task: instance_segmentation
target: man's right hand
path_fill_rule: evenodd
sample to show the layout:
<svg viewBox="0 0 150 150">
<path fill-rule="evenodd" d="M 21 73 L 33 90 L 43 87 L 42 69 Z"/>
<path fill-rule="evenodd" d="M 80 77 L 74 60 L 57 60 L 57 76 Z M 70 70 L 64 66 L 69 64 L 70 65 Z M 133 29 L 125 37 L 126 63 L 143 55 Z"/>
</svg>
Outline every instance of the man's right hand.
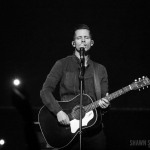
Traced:
<svg viewBox="0 0 150 150">
<path fill-rule="evenodd" d="M 70 124 L 69 118 L 67 114 L 63 111 L 59 111 L 57 114 L 58 123 L 59 122 L 62 124 L 66 125 Z"/>
</svg>

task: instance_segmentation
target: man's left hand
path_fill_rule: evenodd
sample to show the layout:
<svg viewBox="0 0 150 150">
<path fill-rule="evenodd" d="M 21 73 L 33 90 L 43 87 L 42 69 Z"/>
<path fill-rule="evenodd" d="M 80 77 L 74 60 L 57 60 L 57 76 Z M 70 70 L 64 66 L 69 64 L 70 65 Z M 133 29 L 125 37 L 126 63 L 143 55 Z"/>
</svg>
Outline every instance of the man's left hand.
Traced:
<svg viewBox="0 0 150 150">
<path fill-rule="evenodd" d="M 100 107 L 103 108 L 107 108 L 110 104 L 110 103 L 106 98 L 102 98 L 99 103 Z M 107 92 L 106 96 L 110 95 L 108 94 Z"/>
</svg>

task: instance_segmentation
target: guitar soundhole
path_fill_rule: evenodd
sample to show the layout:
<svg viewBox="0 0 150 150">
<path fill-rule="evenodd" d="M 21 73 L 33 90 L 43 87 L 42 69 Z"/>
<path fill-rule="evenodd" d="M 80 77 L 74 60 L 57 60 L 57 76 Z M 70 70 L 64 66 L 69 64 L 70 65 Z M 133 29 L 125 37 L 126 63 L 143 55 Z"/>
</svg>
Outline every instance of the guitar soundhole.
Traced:
<svg viewBox="0 0 150 150">
<path fill-rule="evenodd" d="M 80 118 L 80 106 L 76 106 L 76 108 L 75 106 L 72 112 L 72 114 L 73 118 L 79 120 Z M 82 117 L 83 119 L 85 115 L 85 111 L 83 107 L 82 109 Z"/>
</svg>

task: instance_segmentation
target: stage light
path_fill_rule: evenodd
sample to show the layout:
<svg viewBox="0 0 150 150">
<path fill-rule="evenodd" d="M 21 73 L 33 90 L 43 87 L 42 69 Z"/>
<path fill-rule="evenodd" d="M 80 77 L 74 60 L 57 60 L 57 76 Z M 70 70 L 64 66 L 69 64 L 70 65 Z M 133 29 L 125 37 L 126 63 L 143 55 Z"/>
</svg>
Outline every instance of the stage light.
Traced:
<svg viewBox="0 0 150 150">
<path fill-rule="evenodd" d="M 0 146 L 1 146 L 5 144 L 5 140 L 4 139 L 0 139 Z"/>
<path fill-rule="evenodd" d="M 15 86 L 19 86 L 21 83 L 19 79 L 14 79 L 13 83 Z"/>
</svg>

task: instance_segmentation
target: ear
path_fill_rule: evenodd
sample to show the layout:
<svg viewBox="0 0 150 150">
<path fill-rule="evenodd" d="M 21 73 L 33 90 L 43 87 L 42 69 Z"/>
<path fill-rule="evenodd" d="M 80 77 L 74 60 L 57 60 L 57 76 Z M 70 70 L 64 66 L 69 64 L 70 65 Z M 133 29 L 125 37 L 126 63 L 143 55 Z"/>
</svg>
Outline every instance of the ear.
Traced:
<svg viewBox="0 0 150 150">
<path fill-rule="evenodd" d="M 92 39 L 91 41 L 91 46 L 95 45 L 94 44 L 94 41 Z"/>
<path fill-rule="evenodd" d="M 72 46 L 75 47 L 75 43 L 76 42 L 72 41 Z"/>
</svg>

